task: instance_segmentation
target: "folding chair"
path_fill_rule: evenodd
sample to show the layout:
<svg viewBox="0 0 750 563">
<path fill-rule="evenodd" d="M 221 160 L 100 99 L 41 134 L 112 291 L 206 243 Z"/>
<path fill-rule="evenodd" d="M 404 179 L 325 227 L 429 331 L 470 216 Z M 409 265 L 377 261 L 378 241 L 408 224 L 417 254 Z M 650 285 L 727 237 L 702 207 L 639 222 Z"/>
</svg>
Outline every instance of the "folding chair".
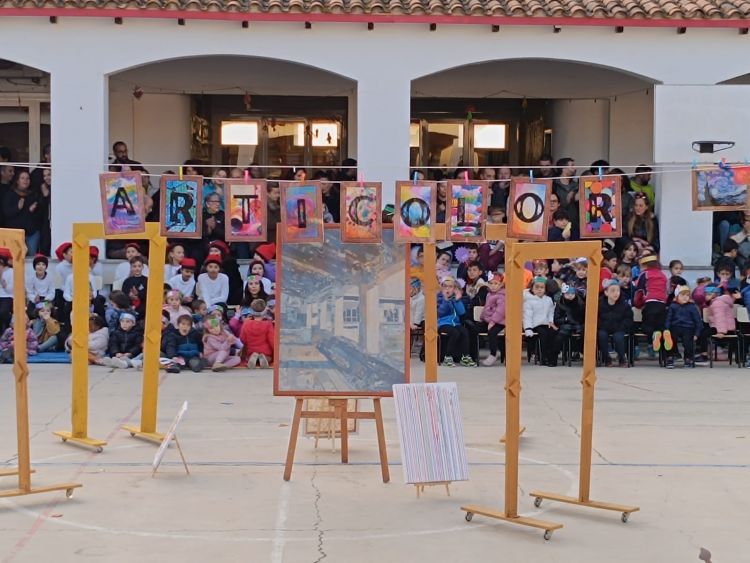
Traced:
<svg viewBox="0 0 750 563">
<path fill-rule="evenodd" d="M 737 331 L 741 336 L 743 343 L 741 353 L 742 361 L 743 365 L 747 361 L 746 339 L 750 338 L 750 315 L 746 307 L 742 305 L 735 305 L 735 315 L 738 325 L 738 329 Z"/>
<path fill-rule="evenodd" d="M 501 338 L 498 348 L 498 352 L 500 355 L 501 364 L 505 362 L 505 331 L 504 329 L 498 334 Z M 484 306 L 475 306 L 473 309 L 473 320 L 477 323 L 481 322 L 481 315 L 484 309 Z M 480 338 L 485 337 L 483 338 L 488 338 L 488 332 L 478 332 L 477 335 L 477 350 L 479 350 Z"/>
</svg>

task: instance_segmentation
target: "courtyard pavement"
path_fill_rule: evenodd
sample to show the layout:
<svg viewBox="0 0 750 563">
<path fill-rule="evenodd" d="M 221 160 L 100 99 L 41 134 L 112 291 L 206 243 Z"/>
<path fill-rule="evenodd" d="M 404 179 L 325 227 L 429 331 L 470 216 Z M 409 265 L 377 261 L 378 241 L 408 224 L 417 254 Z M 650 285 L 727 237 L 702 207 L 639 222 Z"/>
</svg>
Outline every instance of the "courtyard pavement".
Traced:
<svg viewBox="0 0 750 563">
<path fill-rule="evenodd" d="M 619 514 L 545 502 L 537 510 L 527 492 L 534 489 L 576 494 L 580 416 L 580 367 L 554 369 L 523 366 L 522 423 L 528 428 L 521 442 L 520 513 L 565 524 L 546 542 L 539 531 L 477 516 L 468 524 L 458 507 L 469 502 L 503 508 L 504 447 L 498 442 L 504 427 L 503 368 L 440 368 L 440 381 L 458 381 L 471 480 L 452 484 L 450 498 L 442 488 L 428 488 L 421 499 L 403 482 L 392 399 L 384 401 L 385 428 L 392 479 L 388 485 L 381 482 L 374 423 L 365 420 L 350 441 L 350 464 L 342 467 L 328 440 L 315 449 L 311 438 L 300 438 L 291 482 L 281 480 L 294 400 L 273 397 L 271 371 L 171 374 L 162 380 L 159 403 L 159 430 L 165 431 L 184 399 L 190 408 L 178 432 L 192 475 L 186 477 L 175 448 L 170 448 L 156 478 L 150 477 L 155 445 L 132 438 L 118 426 L 139 417 L 141 372 L 91 368 L 90 435 L 110 441 L 100 455 L 62 443 L 50 432 L 70 429 L 70 366 L 31 365 L 30 386 L 33 480 L 36 485 L 75 480 L 84 484 L 69 501 L 62 492 L 0 501 L 0 562 L 11 563 L 52 561 L 153 562 L 447 562 L 492 561 L 523 562 L 692 562 L 702 546 L 712 551 L 714 563 L 749 561 L 750 555 L 750 371 L 724 366 L 670 371 L 651 367 L 598 370 L 592 485 L 593 499 L 641 506 L 624 525 Z M 8 365 L 0 370 L 0 469 L 12 465 L 16 453 L 13 382 Z M 421 364 L 413 362 L 414 380 L 421 380 Z M 0 487 L 13 487 L 14 477 L 3 477 Z"/>
</svg>

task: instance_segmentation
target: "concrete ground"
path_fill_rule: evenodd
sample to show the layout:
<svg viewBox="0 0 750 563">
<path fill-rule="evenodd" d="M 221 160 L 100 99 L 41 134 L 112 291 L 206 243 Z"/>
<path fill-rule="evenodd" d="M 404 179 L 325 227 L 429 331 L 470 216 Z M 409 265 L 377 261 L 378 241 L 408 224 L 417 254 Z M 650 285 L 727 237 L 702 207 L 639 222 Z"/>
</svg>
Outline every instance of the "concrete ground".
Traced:
<svg viewBox="0 0 750 563">
<path fill-rule="evenodd" d="M 748 561 L 750 538 L 746 528 L 750 510 L 750 371 L 723 366 L 712 369 L 664 371 L 653 367 L 599 370 L 595 424 L 592 499 L 641 506 L 625 525 L 618 514 L 545 502 L 538 510 L 527 493 L 534 488 L 570 494 L 576 493 L 580 415 L 580 368 L 523 368 L 522 421 L 528 428 L 521 445 L 520 513 L 565 524 L 547 543 L 539 531 L 477 516 L 468 524 L 458 507 L 469 502 L 502 508 L 504 448 L 498 442 L 504 426 L 503 368 L 441 369 L 440 379 L 459 383 L 471 481 L 453 484 L 449 498 L 441 488 L 432 488 L 418 501 L 414 488 L 403 484 L 392 399 L 384 402 L 392 483 L 381 482 L 373 422 L 365 421 L 351 441 L 350 465 L 342 466 L 326 441 L 315 451 L 312 439 L 300 438 L 292 481 L 281 480 L 294 400 L 273 397 L 270 371 L 168 375 L 161 385 L 158 428 L 164 432 L 184 399 L 191 405 L 178 434 L 193 475 L 186 476 L 172 447 L 160 472 L 152 479 L 150 466 L 156 446 L 129 437 L 118 425 L 139 419 L 140 372 L 91 369 L 90 435 L 110 441 L 100 455 L 59 442 L 50 431 L 70 428 L 70 366 L 32 366 L 30 381 L 33 481 L 37 485 L 73 480 L 85 485 L 68 501 L 61 492 L 0 501 L 0 562 L 128 561 L 377 562 L 537 561 L 554 562 L 695 562 L 701 545 L 712 551 L 714 563 Z M 15 451 L 13 382 L 8 366 L 1 367 L 0 412 L 6 430 L 0 434 L 0 468 L 13 463 Z M 13 487 L 15 478 L 4 477 L 0 486 Z"/>
</svg>

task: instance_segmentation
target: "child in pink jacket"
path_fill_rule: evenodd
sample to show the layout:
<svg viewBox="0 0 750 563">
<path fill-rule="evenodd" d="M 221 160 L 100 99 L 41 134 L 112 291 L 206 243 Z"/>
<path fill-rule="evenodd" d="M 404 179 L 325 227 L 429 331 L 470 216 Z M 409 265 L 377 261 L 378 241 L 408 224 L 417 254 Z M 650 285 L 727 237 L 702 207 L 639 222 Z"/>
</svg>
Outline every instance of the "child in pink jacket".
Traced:
<svg viewBox="0 0 750 563">
<path fill-rule="evenodd" d="M 709 325 L 717 336 L 722 336 L 732 333 L 736 330 L 736 323 L 734 311 L 734 302 L 742 296 L 736 288 L 733 293 L 721 293 L 722 289 L 714 285 L 710 285 L 706 287 L 706 302 L 708 306 L 708 315 Z"/>
<path fill-rule="evenodd" d="M 204 359 L 214 372 L 219 372 L 237 366 L 240 362 L 240 357 L 236 355 L 231 355 L 233 347 L 237 344 L 238 340 L 224 325 L 221 319 L 214 317 L 210 317 L 204 322 L 203 351 Z"/>
<path fill-rule="evenodd" d="M 505 297 L 504 278 L 502 274 L 495 274 L 489 280 L 489 287 L 484 308 L 480 316 L 480 321 L 486 324 L 490 352 L 489 356 L 482 361 L 483 366 L 491 366 L 497 361 L 498 355 L 498 349 L 501 338 L 500 333 L 505 329 Z"/>
</svg>

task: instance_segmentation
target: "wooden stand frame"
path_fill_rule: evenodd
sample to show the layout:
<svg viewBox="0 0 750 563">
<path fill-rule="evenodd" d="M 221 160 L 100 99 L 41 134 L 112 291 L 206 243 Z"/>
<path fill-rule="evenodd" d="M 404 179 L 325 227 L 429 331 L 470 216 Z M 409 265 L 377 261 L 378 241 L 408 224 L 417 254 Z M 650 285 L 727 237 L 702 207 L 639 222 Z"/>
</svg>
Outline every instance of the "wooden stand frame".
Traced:
<svg viewBox="0 0 750 563">
<path fill-rule="evenodd" d="M 520 412 L 521 368 L 522 299 L 511 299 L 506 302 L 506 458 L 505 485 L 505 512 L 470 505 L 461 508 L 466 512 L 466 520 L 470 521 L 474 513 L 545 530 L 544 539 L 549 539 L 553 530 L 561 528 L 561 524 L 520 517 L 517 511 L 518 497 L 518 466 L 519 458 L 518 443 Z M 579 498 L 535 491 L 530 494 L 536 498 L 535 505 L 539 506 L 543 498 L 591 507 L 623 511 L 623 521 L 627 521 L 627 514 L 639 510 L 633 507 L 590 501 L 588 497 L 589 493 L 591 465 L 596 354 L 596 334 L 590 329 L 584 336 L 583 393 Z M 507 279 L 509 295 L 522 295 L 522 269 L 525 261 L 536 259 L 567 258 L 582 256 L 589 260 L 587 283 L 587 296 L 598 296 L 602 258 L 600 241 L 585 241 L 587 242 L 517 243 L 512 245 Z M 595 327 L 598 313 L 598 299 L 588 298 L 586 304 L 585 323 L 587 327 Z"/>
<path fill-rule="evenodd" d="M 98 223 L 74 223 L 73 228 L 73 283 L 74 287 L 72 341 L 72 430 L 53 432 L 65 442 L 92 448 L 97 452 L 103 451 L 106 441 L 88 437 L 88 321 L 89 311 L 87 298 L 80 298 L 89 294 L 89 244 L 92 239 L 146 239 L 150 244 L 150 253 L 155 259 L 151 263 L 146 303 L 147 312 L 145 322 L 142 402 L 140 426 L 122 426 L 132 435 L 160 444 L 164 436 L 156 431 L 161 331 L 161 316 L 164 275 L 164 261 L 161 257 L 166 255 L 166 239 L 160 235 L 160 223 L 146 223 L 145 233 L 141 235 L 130 234 L 106 236 L 103 225 Z"/>
<path fill-rule="evenodd" d="M 299 431 L 300 423 L 302 418 L 330 419 L 339 419 L 341 426 L 341 463 L 348 464 L 348 428 L 347 419 L 352 418 L 362 420 L 375 420 L 377 435 L 383 483 L 388 483 L 390 479 L 381 406 L 381 397 L 371 397 L 373 404 L 373 411 L 364 411 L 348 412 L 348 400 L 352 398 L 361 399 L 369 397 L 328 397 L 329 404 L 333 407 L 334 412 L 318 411 L 303 411 L 304 400 L 310 397 L 295 397 L 295 408 L 292 423 L 283 480 L 290 481 Z"/>
<path fill-rule="evenodd" d="M 73 490 L 82 486 L 78 483 L 66 483 L 32 488 L 31 479 L 32 472 L 30 458 L 30 442 L 28 404 L 28 376 L 26 332 L 25 267 L 26 248 L 24 231 L 16 229 L 0 229 L 0 247 L 8 248 L 13 258 L 13 313 L 14 317 L 13 326 L 15 335 L 13 372 L 15 383 L 18 468 L 0 471 L 0 477 L 18 475 L 18 488 L 7 490 L 0 490 L 0 498 L 5 498 L 57 491 L 65 491 L 67 498 L 72 497 Z"/>
</svg>

